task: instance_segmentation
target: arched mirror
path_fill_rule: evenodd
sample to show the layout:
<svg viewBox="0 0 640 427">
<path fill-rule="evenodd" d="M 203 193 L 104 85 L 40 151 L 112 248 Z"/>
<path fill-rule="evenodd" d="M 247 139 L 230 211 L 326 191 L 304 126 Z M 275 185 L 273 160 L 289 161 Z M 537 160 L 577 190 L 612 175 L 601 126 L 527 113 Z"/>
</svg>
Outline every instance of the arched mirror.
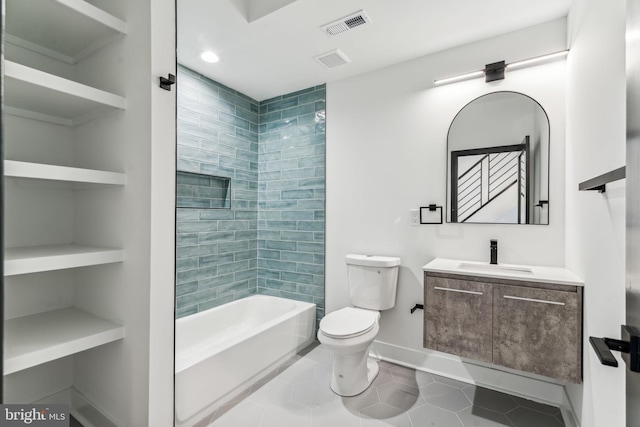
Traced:
<svg viewBox="0 0 640 427">
<path fill-rule="evenodd" d="M 549 158 L 550 128 L 547 114 L 537 101 L 518 92 L 493 92 L 476 98 L 460 110 L 451 123 L 447 140 L 448 182 L 447 201 L 447 221 L 455 223 L 540 224 L 549 224 Z"/>
</svg>

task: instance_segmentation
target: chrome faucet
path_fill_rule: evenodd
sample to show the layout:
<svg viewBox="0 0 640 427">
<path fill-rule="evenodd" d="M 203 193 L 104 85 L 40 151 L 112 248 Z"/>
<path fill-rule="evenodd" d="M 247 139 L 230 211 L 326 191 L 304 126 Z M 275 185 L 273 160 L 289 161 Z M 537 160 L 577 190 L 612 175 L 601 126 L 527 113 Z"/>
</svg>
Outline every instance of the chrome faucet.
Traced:
<svg viewBox="0 0 640 427">
<path fill-rule="evenodd" d="M 498 241 L 495 239 L 491 239 L 490 242 L 490 264 L 498 264 L 497 257 L 498 259 Z"/>
</svg>

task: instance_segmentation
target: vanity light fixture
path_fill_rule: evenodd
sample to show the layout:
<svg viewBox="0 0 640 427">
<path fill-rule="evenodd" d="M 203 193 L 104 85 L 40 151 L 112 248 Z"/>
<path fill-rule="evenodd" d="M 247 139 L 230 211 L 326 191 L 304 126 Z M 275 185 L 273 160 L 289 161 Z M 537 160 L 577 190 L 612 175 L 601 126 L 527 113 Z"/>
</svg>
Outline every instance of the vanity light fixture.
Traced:
<svg viewBox="0 0 640 427">
<path fill-rule="evenodd" d="M 215 63 L 219 61 L 220 60 L 218 56 L 212 51 L 205 51 L 201 53 L 200 58 L 204 61 L 208 63 Z"/>
<path fill-rule="evenodd" d="M 514 62 L 508 64 L 503 61 L 487 64 L 484 69 L 471 72 L 455 76 L 434 80 L 434 85 L 443 85 L 484 76 L 486 82 L 504 79 L 504 74 L 505 70 L 510 70 L 522 68 L 548 62 L 562 58 L 566 58 L 570 50 L 564 50 L 558 52 Z"/>
</svg>

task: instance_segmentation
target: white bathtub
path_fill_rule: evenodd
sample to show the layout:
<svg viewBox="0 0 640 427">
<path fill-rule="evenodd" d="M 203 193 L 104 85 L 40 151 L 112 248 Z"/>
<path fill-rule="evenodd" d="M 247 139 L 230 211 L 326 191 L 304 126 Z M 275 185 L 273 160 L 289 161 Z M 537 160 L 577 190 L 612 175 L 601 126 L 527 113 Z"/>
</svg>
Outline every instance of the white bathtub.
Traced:
<svg viewBox="0 0 640 427">
<path fill-rule="evenodd" d="M 297 352 L 313 342 L 315 338 L 315 304 L 262 295 L 255 295 L 202 312 L 176 320 L 175 343 L 176 352 L 175 363 L 175 398 L 176 426 L 191 425 L 210 413 L 256 381 L 260 379 Z"/>
</svg>

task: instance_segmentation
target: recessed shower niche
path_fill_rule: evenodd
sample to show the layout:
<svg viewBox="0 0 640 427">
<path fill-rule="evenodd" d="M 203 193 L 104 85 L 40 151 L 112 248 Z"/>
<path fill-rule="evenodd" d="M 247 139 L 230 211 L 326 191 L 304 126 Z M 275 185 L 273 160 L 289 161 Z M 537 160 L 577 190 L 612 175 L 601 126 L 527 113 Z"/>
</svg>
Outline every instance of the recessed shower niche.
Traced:
<svg viewBox="0 0 640 427">
<path fill-rule="evenodd" d="M 231 179 L 226 177 L 222 177 L 196 173 L 177 171 L 176 180 L 177 190 L 177 207 L 182 208 L 213 209 L 231 209 Z"/>
</svg>

